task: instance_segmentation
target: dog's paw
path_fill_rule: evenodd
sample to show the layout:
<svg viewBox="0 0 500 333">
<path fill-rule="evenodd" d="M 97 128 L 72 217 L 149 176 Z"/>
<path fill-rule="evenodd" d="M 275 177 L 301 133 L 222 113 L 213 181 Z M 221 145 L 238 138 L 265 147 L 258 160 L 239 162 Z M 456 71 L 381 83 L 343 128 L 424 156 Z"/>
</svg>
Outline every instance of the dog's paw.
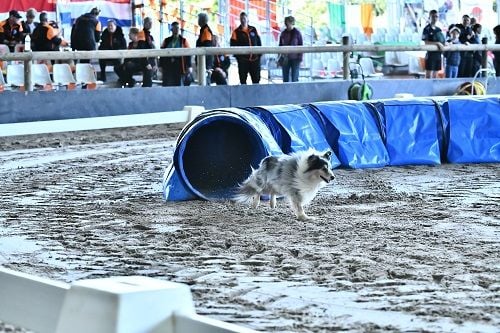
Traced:
<svg viewBox="0 0 500 333">
<path fill-rule="evenodd" d="M 299 221 L 304 221 L 304 222 L 308 221 L 312 221 L 316 220 L 316 218 L 311 216 L 308 216 L 304 214 L 305 215 L 298 215 L 297 218 Z"/>
</svg>

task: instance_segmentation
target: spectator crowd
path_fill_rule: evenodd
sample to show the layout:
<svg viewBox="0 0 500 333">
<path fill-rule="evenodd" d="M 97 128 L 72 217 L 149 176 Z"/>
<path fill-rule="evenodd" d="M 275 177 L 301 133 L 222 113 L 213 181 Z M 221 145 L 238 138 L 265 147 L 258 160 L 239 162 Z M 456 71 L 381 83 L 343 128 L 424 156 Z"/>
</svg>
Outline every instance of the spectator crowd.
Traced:
<svg viewBox="0 0 500 333">
<path fill-rule="evenodd" d="M 56 22 L 49 20 L 46 12 L 40 13 L 36 22 L 36 10 L 28 9 L 24 21 L 17 10 L 10 10 L 9 17 L 0 22 L 0 43 L 5 45 L 11 52 L 19 51 L 29 43 L 32 51 L 59 51 L 61 47 L 69 47 L 73 50 L 84 51 L 101 50 L 154 49 L 156 44 L 151 32 L 153 21 L 148 17 L 144 18 L 143 30 L 133 27 L 129 30 L 127 43 L 122 28 L 112 19 L 108 20 L 104 31 L 98 18 L 100 13 L 99 8 L 92 8 L 90 12 L 84 14 L 77 18 L 72 26 L 70 43 L 63 38 Z M 482 27 L 467 15 L 463 15 L 461 23 L 450 25 L 445 34 L 438 25 L 439 16 L 437 10 L 430 10 L 428 23 L 423 30 L 422 39 L 425 44 L 437 45 L 439 51 L 427 52 L 425 60 L 426 77 L 434 79 L 444 66 L 446 77 L 472 77 L 481 68 L 482 54 L 478 51 L 449 51 L 443 52 L 446 45 L 471 44 L 480 44 Z M 162 86 L 189 86 L 193 81 L 193 62 L 190 56 L 177 57 L 108 59 L 99 59 L 99 80 L 107 81 L 106 66 L 111 64 L 118 78 L 118 82 L 121 87 L 135 87 L 134 75 L 142 74 L 142 87 L 150 87 L 157 72 L 162 72 Z M 249 23 L 248 15 L 244 11 L 240 15 L 240 24 L 232 33 L 229 46 L 261 46 L 262 42 L 257 29 Z M 238 67 L 239 84 L 246 84 L 249 76 L 252 84 L 259 84 L 261 77 L 261 54 L 256 54 L 235 55 Z M 206 56 L 207 82 L 225 86 L 228 82 L 228 70 L 230 66 L 230 59 L 228 55 Z M 283 82 L 297 82 L 299 78 L 299 68 L 303 59 L 301 53 L 279 55 L 278 64 L 282 70 Z M 284 21 L 285 27 L 279 36 L 279 46 L 293 46 L 304 45 L 301 33 L 295 26 L 294 16 L 287 16 Z M 199 35 L 195 47 L 210 47 L 219 46 L 218 38 L 209 27 L 207 14 L 201 12 L 198 16 Z M 170 24 L 171 35 L 161 41 L 160 48 L 190 48 L 187 39 L 182 36 L 178 21 Z M 497 74 L 500 75 L 500 54 L 494 51 L 495 59 L 494 63 Z M 500 25 L 493 29 L 496 39 L 495 43 L 500 43 Z M 90 62 L 82 58 L 81 62 Z"/>
</svg>

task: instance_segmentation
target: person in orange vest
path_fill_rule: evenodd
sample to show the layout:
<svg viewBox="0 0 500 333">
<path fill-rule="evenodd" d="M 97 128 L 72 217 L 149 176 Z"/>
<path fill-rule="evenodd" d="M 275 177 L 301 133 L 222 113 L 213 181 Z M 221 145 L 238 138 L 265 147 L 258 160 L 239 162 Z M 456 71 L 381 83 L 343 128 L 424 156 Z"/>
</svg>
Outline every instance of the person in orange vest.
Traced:
<svg viewBox="0 0 500 333">
<path fill-rule="evenodd" d="M 214 36 L 208 24 L 208 15 L 205 13 L 198 13 L 198 25 L 200 26 L 200 30 L 198 38 L 196 42 L 196 47 L 211 47 L 215 46 L 214 40 Z M 206 58 L 206 68 L 209 69 L 213 67 L 214 57 L 207 55 Z"/>
<path fill-rule="evenodd" d="M 0 22 L 0 43 L 7 45 L 9 48 L 10 52 L 14 52 L 16 44 L 22 43 L 23 38 L 24 38 L 22 25 L 20 20 L 21 16 L 17 10 L 11 10 L 9 13 L 9 18 L 5 20 Z"/>
<path fill-rule="evenodd" d="M 40 22 L 34 30 L 32 34 L 31 41 L 31 46 L 33 51 L 58 51 L 60 46 L 66 46 L 69 44 L 59 36 L 59 30 L 54 28 L 49 22 L 47 14 L 48 13 L 42 12 L 39 17 Z"/>
<path fill-rule="evenodd" d="M 139 33 L 139 40 L 143 40 L 147 42 L 150 47 L 150 48 L 154 49 L 155 47 L 155 42 L 153 37 L 151 33 L 152 24 L 153 22 L 151 18 L 149 17 L 145 17 L 144 19 L 143 28 Z"/>
<path fill-rule="evenodd" d="M 173 86 L 190 85 L 192 82 L 192 73 L 191 56 L 184 56 L 180 57 L 160 57 L 160 66 L 162 73 L 162 86 Z M 162 49 L 167 48 L 189 48 L 189 45 L 186 39 L 179 34 L 179 23 L 174 21 L 171 25 L 171 29 L 172 35 L 164 40 L 161 46 Z"/>
<path fill-rule="evenodd" d="M 140 31 L 138 36 L 139 40 L 144 41 L 149 45 L 149 48 L 154 49 L 156 48 L 154 37 L 152 36 L 151 31 L 153 20 L 149 17 L 145 17 L 144 20 L 143 25 L 143 29 L 141 30 Z M 157 70 L 157 66 L 156 57 L 155 59 L 150 61 L 154 61 L 153 66 L 153 76 L 156 77 Z"/>
<path fill-rule="evenodd" d="M 261 40 L 256 28 L 252 26 L 248 25 L 248 15 L 243 11 L 240 15 L 240 26 L 233 31 L 230 41 L 230 46 L 261 46 Z M 245 54 L 243 55 L 237 55 L 236 57 L 238 64 L 238 68 L 240 84 L 245 84 L 249 73 L 253 84 L 258 84 L 260 81 L 260 76 L 261 66 L 260 64 L 261 54 Z"/>
</svg>

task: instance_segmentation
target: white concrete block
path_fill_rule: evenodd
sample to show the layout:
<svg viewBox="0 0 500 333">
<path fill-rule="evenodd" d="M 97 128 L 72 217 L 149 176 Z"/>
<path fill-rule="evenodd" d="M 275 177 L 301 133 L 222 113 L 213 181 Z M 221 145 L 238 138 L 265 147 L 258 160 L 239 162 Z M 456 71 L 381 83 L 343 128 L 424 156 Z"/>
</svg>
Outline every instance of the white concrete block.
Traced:
<svg viewBox="0 0 500 333">
<path fill-rule="evenodd" d="M 92 280 L 82 280 L 72 284 L 65 298 L 57 327 L 56 333 L 115 333 L 152 332 L 161 327 L 163 333 L 174 333 L 172 318 L 173 312 L 190 315 L 195 313 L 192 297 L 188 286 L 151 278 L 138 276 L 116 277 Z"/>
<path fill-rule="evenodd" d="M 194 314 L 195 315 L 175 315 L 174 324 L 174 332 L 177 333 L 257 333 L 257 331 L 232 324 L 216 320 L 206 317 Z"/>
<path fill-rule="evenodd" d="M 42 333 L 51 333 L 55 332 L 57 320 L 64 300 L 65 295 L 70 286 L 67 284 L 14 271 L 3 268 L 0 268 L 0 320 Z"/>
<path fill-rule="evenodd" d="M 202 106 L 190 105 L 186 105 L 188 106 L 184 106 L 183 111 L 187 111 L 188 113 L 188 118 L 187 122 L 189 123 L 190 122 L 199 115 L 205 112 L 205 108 Z"/>
</svg>

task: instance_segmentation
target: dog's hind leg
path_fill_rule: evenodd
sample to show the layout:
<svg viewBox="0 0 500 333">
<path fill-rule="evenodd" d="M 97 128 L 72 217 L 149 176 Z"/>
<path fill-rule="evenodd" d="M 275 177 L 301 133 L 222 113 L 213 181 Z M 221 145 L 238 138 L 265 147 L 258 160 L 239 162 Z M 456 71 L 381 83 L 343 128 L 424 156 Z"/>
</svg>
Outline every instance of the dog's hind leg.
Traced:
<svg viewBox="0 0 500 333">
<path fill-rule="evenodd" d="M 272 193 L 271 192 L 270 199 L 270 207 L 274 209 L 275 207 L 276 209 L 276 194 Z"/>
<path fill-rule="evenodd" d="M 260 202 L 260 194 L 258 193 L 254 195 L 252 201 L 252 206 L 253 208 L 257 208 Z"/>
</svg>

